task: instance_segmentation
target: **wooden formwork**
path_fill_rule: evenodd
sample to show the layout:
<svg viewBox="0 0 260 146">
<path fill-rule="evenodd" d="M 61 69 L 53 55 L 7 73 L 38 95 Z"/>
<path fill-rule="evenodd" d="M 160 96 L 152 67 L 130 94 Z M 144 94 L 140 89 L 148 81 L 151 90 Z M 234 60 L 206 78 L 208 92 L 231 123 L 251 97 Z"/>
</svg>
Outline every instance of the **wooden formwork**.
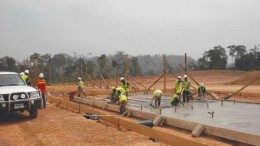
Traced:
<svg viewBox="0 0 260 146">
<path fill-rule="evenodd" d="M 205 128 L 204 133 L 215 136 L 240 142 L 253 145 L 259 145 L 260 143 L 260 136 L 258 135 L 250 134 L 236 131 L 223 128 L 215 127 L 213 126 L 203 125 Z M 165 124 L 167 125 L 176 127 L 181 128 L 192 131 L 196 126 L 199 123 L 187 121 L 170 117 L 167 117 L 163 116 L 164 119 L 165 117 Z M 98 101 L 86 99 L 75 97 L 75 101 L 83 103 L 101 108 L 112 111 L 119 112 L 119 107 L 115 105 L 111 105 L 103 103 Z M 153 120 L 157 115 L 152 113 L 148 113 L 143 111 L 134 110 L 132 109 L 127 112 L 128 116 L 132 115 L 132 116 L 141 118 Z M 59 99 L 52 98 L 50 101 L 57 103 L 61 103 L 61 107 L 68 107 L 68 105 L 66 101 L 62 101 Z M 88 110 L 90 108 L 83 105 L 80 105 L 79 112 L 83 113 L 88 112 L 92 112 Z M 137 130 L 132 130 L 142 134 L 146 135 L 146 133 L 141 133 L 141 132 Z M 109 121 L 111 119 L 103 117 L 101 118 Z M 115 124 L 117 124 L 112 121 L 116 119 L 112 119 L 111 123 Z M 163 138 L 158 137 L 160 138 L 163 142 Z M 168 143 L 168 141 L 164 141 L 164 142 Z M 98 113 L 93 113 L 96 114 L 100 114 Z M 76 108 L 76 106 L 73 107 Z"/>
<path fill-rule="evenodd" d="M 153 138 L 157 139 L 165 143 L 173 145 L 183 145 L 202 146 L 206 146 L 206 144 L 190 140 L 177 136 L 167 133 L 148 127 L 138 124 L 129 121 L 124 119 L 119 116 L 100 116 L 100 120 L 101 119 L 108 122 L 118 126 L 121 126 L 129 130 L 131 130 L 150 137 Z M 86 105 L 80 104 L 78 104 L 78 107 L 74 105 L 78 103 L 69 104 L 67 103 L 71 101 L 67 101 L 53 97 L 48 97 L 49 101 L 51 102 L 60 103 L 59 105 L 60 107 L 75 108 L 74 110 L 78 109 L 82 113 L 87 113 L 87 112 L 98 115 L 102 115 L 104 114 Z M 116 106 L 107 105 L 108 109 L 113 110 L 117 110 L 119 109 L 114 107 Z M 94 103 L 95 106 L 99 106 L 102 104 L 95 102 Z"/>
</svg>

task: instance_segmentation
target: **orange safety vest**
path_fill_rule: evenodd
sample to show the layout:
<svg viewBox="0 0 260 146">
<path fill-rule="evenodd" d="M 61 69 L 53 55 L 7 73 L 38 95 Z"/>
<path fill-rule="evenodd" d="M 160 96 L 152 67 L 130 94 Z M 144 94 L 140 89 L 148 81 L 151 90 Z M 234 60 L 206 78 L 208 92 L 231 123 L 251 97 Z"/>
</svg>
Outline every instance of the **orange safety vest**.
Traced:
<svg viewBox="0 0 260 146">
<path fill-rule="evenodd" d="M 41 79 L 37 81 L 37 86 L 40 91 L 40 92 L 44 94 L 46 90 L 46 83 L 44 79 Z"/>
</svg>

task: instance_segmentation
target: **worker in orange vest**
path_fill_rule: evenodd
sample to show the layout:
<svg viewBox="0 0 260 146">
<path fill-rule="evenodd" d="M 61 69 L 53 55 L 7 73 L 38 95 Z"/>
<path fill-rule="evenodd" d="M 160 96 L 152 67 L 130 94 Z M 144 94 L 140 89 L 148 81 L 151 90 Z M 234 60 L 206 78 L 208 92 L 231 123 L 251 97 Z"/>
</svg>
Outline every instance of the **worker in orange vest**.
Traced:
<svg viewBox="0 0 260 146">
<path fill-rule="evenodd" d="M 39 76 L 40 79 L 37 81 L 36 85 L 40 92 L 42 96 L 43 106 L 43 108 L 46 108 L 46 99 L 45 95 L 46 89 L 46 83 L 44 79 L 44 74 L 42 73 L 40 73 Z"/>
</svg>

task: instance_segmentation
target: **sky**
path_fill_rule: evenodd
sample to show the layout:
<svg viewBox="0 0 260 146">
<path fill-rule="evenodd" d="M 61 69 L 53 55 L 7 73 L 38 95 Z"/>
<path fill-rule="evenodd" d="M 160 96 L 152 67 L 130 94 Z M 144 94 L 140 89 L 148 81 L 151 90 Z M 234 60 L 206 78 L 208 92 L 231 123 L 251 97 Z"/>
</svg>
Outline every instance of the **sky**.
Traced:
<svg viewBox="0 0 260 146">
<path fill-rule="evenodd" d="M 220 45 L 225 48 L 230 45 L 245 45 L 248 50 L 252 48 L 256 45 L 260 45 L 260 0 L 0 0 L 0 57 L 9 56 L 13 57 L 20 61 L 28 57 L 34 53 L 44 54 L 48 53 L 53 55 L 59 53 L 65 53 L 73 56 L 75 51 L 78 55 L 95 56 L 114 54 L 118 51 L 123 51 L 127 54 L 132 55 L 152 55 L 156 54 L 177 55 L 183 55 L 185 53 L 195 59 L 202 57 L 202 54 L 217 45 Z"/>
</svg>

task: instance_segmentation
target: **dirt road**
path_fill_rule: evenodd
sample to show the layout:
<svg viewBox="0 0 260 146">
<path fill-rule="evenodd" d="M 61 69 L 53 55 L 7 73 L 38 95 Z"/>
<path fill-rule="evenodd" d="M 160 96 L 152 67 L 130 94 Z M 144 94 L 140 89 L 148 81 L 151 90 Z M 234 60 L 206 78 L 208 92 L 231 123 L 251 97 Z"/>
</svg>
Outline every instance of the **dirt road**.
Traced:
<svg viewBox="0 0 260 146">
<path fill-rule="evenodd" d="M 148 141 L 148 137 L 142 135 L 131 131 L 120 130 L 106 123 L 97 123 L 96 121 L 92 120 L 85 119 L 83 116 L 79 116 L 73 113 L 59 108 L 52 104 L 49 104 L 47 109 L 40 110 L 37 118 L 33 119 L 29 118 L 27 112 L 23 113 L 15 113 L 11 115 L 4 115 L 0 116 L 0 146 L 25 145 L 23 146 L 36 145 L 75 145 L 133 145 L 152 146 L 161 145 L 161 143 L 156 143 L 149 140 Z"/>
</svg>

